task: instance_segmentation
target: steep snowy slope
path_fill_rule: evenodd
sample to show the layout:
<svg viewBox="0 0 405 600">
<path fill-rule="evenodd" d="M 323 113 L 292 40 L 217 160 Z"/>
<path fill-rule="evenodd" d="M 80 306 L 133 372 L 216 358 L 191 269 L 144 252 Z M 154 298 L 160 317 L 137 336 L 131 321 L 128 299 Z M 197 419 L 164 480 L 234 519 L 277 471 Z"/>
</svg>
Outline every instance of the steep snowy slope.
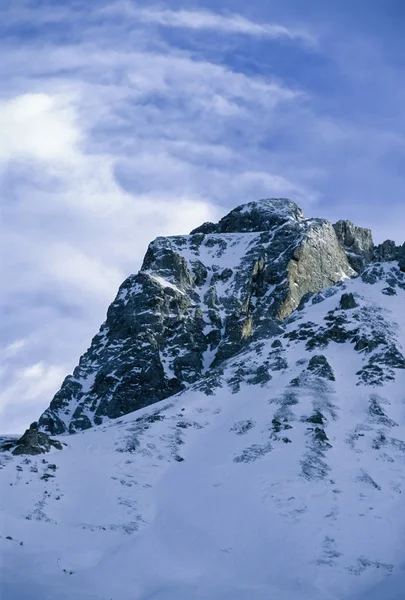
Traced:
<svg viewBox="0 0 405 600">
<path fill-rule="evenodd" d="M 14 457 L 9 453 L 0 454 L 1 517 L 0 557 L 2 593 L 5 600 L 223 600 L 400 600 L 404 599 L 405 517 L 403 494 L 405 487 L 405 275 L 394 262 L 370 264 L 359 278 L 345 280 L 310 298 L 284 322 L 276 336 L 258 336 L 236 354 L 218 363 L 177 394 L 138 411 L 59 440 L 68 446 L 45 455 Z"/>
</svg>

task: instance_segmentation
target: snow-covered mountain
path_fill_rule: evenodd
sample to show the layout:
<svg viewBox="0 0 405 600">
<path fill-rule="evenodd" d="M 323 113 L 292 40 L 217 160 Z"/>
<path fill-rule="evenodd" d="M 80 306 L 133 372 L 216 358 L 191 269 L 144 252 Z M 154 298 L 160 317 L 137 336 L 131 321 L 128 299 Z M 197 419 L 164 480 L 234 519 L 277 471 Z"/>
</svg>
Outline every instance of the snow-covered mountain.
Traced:
<svg viewBox="0 0 405 600">
<path fill-rule="evenodd" d="M 206 375 L 255 339 L 271 336 L 279 330 L 281 320 L 293 311 L 307 292 L 315 292 L 355 274 L 331 224 L 322 219 L 305 219 L 297 205 L 288 200 L 274 199 L 249 204 L 238 208 L 222 219 L 217 226 L 208 222 L 187 236 L 157 239 L 149 247 L 140 272 L 128 278 L 122 285 L 115 300 L 108 310 L 107 319 L 72 375 L 68 377 L 39 421 L 40 427 L 51 434 L 72 433 L 100 424 L 107 418 L 116 418 L 177 393 Z M 372 251 L 371 233 L 363 229 L 363 246 L 348 254 L 364 260 L 370 258 Z"/>
<path fill-rule="evenodd" d="M 375 249 L 370 232 L 345 221 L 333 225 L 322 219 L 307 219 L 293 202 L 274 198 L 238 207 L 217 224 L 205 224 L 187 236 L 159 238 L 149 246 L 141 271 L 124 282 L 91 346 L 38 422 L 19 440 L 0 440 L 0 505 L 0 590 L 5 600 L 273 600 L 403 600 L 405 596 L 405 513 L 402 493 L 405 489 L 405 251 L 389 241 Z"/>
</svg>

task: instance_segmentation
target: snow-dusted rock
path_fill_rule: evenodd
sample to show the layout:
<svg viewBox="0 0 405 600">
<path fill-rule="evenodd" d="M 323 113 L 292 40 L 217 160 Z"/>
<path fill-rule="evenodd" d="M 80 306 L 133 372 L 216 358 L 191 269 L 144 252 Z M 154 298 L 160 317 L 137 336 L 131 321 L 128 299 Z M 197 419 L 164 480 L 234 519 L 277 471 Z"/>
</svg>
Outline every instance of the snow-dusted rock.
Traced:
<svg viewBox="0 0 405 600">
<path fill-rule="evenodd" d="M 22 437 L 17 440 L 13 445 L 12 454 L 16 456 L 19 455 L 35 455 L 47 453 L 53 448 L 60 450 L 64 447 L 59 441 L 51 438 L 45 433 L 38 431 L 38 424 L 35 422 L 31 424 L 30 428 L 26 430 Z"/>
<path fill-rule="evenodd" d="M 236 355 L 254 339 L 266 338 L 279 332 L 282 321 L 296 309 L 304 295 L 319 291 L 356 274 L 350 264 L 333 226 L 324 219 L 306 219 L 302 211 L 294 202 L 283 199 L 269 199 L 243 205 L 233 210 L 216 224 L 205 224 L 188 235 L 157 239 L 149 245 L 140 273 L 129 277 L 122 285 L 107 314 L 107 318 L 73 374 L 69 375 L 39 421 L 41 430 L 52 434 L 71 433 L 102 423 L 105 418 L 116 418 L 175 394 L 202 378 L 209 369 L 217 368 L 227 359 Z M 356 244 L 356 251 L 362 251 L 363 246 Z"/>
<path fill-rule="evenodd" d="M 352 268 L 359 273 L 372 261 L 374 248 L 372 234 L 370 229 L 359 227 L 355 225 L 350 221 L 346 220 L 341 220 L 333 225 L 339 241 L 345 250 Z"/>
</svg>

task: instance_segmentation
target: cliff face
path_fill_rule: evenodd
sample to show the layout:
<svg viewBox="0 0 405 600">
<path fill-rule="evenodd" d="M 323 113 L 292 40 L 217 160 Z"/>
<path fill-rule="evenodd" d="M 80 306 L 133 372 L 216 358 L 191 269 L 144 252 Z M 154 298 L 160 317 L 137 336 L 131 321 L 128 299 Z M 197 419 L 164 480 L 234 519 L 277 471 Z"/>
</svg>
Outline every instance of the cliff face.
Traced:
<svg viewBox="0 0 405 600">
<path fill-rule="evenodd" d="M 333 225 L 339 241 L 346 253 L 349 261 L 351 265 L 357 272 L 361 272 L 365 267 L 373 258 L 374 247 L 371 230 L 357 226 L 347 220 L 341 220 Z"/>
<path fill-rule="evenodd" d="M 235 208 L 217 224 L 206 223 L 188 235 L 156 239 L 149 247 L 140 272 L 124 281 L 107 313 L 107 318 L 73 373 L 66 378 L 61 388 L 39 420 L 40 429 L 51 434 L 72 433 L 101 423 L 104 417 L 115 418 L 173 395 L 206 375 L 209 370 L 219 368 L 224 360 L 237 354 L 251 341 L 274 335 L 280 331 L 283 320 L 295 310 L 303 297 L 356 275 L 355 266 L 360 270 L 371 260 L 371 233 L 347 222 L 333 225 L 322 219 L 306 219 L 298 205 L 286 199 L 268 199 Z"/>
</svg>

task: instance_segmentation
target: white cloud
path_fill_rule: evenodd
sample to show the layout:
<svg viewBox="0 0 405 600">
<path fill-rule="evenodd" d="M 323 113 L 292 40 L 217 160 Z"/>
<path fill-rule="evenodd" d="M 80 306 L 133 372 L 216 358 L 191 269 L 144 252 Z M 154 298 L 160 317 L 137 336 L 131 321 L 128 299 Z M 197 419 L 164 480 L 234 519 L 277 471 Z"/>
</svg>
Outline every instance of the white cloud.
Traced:
<svg viewBox="0 0 405 600">
<path fill-rule="evenodd" d="M 33 365 L 31 365 L 21 370 L 21 377 L 23 378 L 34 379 L 39 379 L 39 377 L 42 381 L 45 374 L 46 368 L 43 362 L 40 362 Z"/>
<path fill-rule="evenodd" d="M 154 23 L 169 27 L 187 28 L 198 30 L 213 30 L 218 32 L 240 34 L 256 37 L 264 37 L 272 39 L 285 38 L 296 40 L 300 40 L 314 44 L 316 40 L 309 33 L 277 24 L 265 23 L 256 23 L 237 14 L 229 14 L 225 15 L 205 10 L 180 10 L 160 9 L 156 7 L 148 8 L 137 7 L 134 2 L 119 2 L 106 7 L 105 12 L 119 12 L 145 23 Z"/>
<path fill-rule="evenodd" d="M 80 139 L 79 132 L 74 122 L 75 116 L 69 104 L 56 97 L 52 97 L 44 93 L 26 93 L 6 101 L 0 102 L 0 161 L 24 157 L 54 162 L 71 158 Z"/>
<path fill-rule="evenodd" d="M 60 386 L 66 374 L 66 366 L 48 365 L 41 362 L 20 369 L 16 369 L 12 380 L 8 382 L 0 376 L 1 391 L 0 402 L 0 420 L 2 424 L 1 434 L 7 434 L 22 433 L 29 423 L 38 418 L 38 407 L 44 402 L 44 398 L 52 397 Z"/>
</svg>

